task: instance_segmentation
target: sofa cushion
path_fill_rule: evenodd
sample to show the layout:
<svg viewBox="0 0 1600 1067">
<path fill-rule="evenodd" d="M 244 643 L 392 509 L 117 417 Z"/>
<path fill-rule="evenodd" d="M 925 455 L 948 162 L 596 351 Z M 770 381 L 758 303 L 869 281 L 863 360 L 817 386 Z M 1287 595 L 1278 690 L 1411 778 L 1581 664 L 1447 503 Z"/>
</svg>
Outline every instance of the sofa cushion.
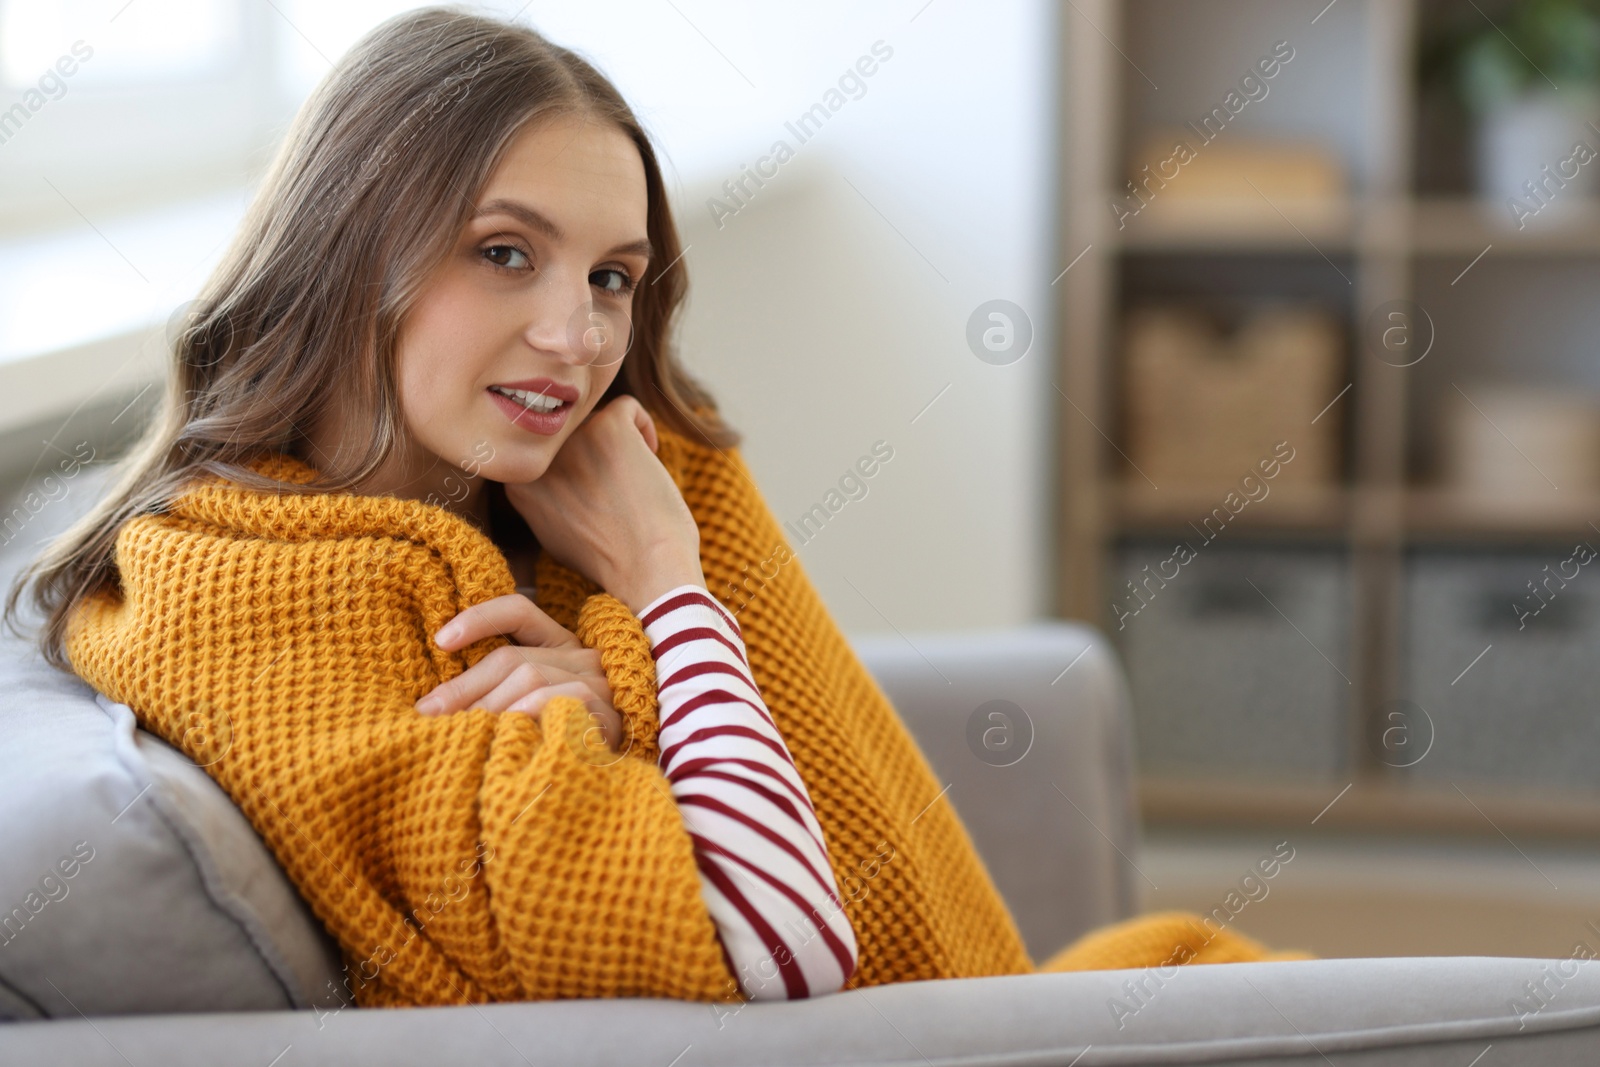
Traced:
<svg viewBox="0 0 1600 1067">
<path fill-rule="evenodd" d="M 0 1018 L 220 1010 L 262 1010 L 339 1004 L 343 974 L 338 949 L 306 906 L 258 835 L 219 785 L 178 750 L 137 726 L 132 710 L 99 695 L 82 680 L 51 668 L 31 644 L 7 633 L 0 644 Z M 24 532 L 0 559 L 0 579 L 7 588 L 21 560 L 89 507 L 104 488 L 104 471 L 90 467 L 80 474 L 68 493 L 31 515 Z"/>
<path fill-rule="evenodd" d="M 885 1067 L 1076 1067 L 1204 1064 L 1221 1067 L 1589 1067 L 1600 1056 L 1600 966 L 1568 960 L 1440 957 L 1185 965 L 1158 985 L 1152 971 L 1094 971 L 905 982 L 795 1001 L 721 1005 L 655 999 L 555 1001 L 373 1011 L 292 1012 L 54 1021 L 0 1027 L 0 1063 L 70 1063 L 77 1067 L 117 1067 L 158 1063 L 166 1067 L 261 1067 L 279 1057 L 281 1067 L 430 1067 L 442 1063 L 492 1067 L 540 1065 L 881 1065 Z M 1131 1001 L 1141 1006 L 1135 1015 L 1109 1009 Z"/>
</svg>

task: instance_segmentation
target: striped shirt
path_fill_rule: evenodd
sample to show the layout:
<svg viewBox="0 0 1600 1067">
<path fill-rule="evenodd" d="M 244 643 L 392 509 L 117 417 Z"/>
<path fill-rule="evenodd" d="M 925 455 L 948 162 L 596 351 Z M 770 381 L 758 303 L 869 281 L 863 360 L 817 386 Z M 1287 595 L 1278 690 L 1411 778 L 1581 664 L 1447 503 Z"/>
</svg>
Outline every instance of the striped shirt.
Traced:
<svg viewBox="0 0 1600 1067">
<path fill-rule="evenodd" d="M 742 634 L 733 616 L 702 587 L 687 583 L 665 592 L 639 614 L 655 658 L 658 683 L 660 763 L 693 842 L 703 895 L 718 931 L 727 963 L 751 1000 L 796 999 L 838 991 L 854 972 L 858 958 L 856 938 L 845 914 L 810 796 L 751 675 Z"/>
</svg>

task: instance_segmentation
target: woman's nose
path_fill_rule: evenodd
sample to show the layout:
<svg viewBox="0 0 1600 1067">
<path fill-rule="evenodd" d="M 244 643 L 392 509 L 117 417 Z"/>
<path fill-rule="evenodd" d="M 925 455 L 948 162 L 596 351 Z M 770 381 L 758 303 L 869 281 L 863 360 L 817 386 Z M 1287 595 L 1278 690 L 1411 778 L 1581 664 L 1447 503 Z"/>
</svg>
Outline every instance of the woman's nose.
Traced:
<svg viewBox="0 0 1600 1067">
<path fill-rule="evenodd" d="M 523 335 L 531 346 L 573 364 L 596 366 L 605 366 L 618 361 L 626 351 L 631 332 L 631 324 L 625 312 L 604 306 L 594 299 L 585 274 L 578 285 L 551 283 L 532 301 L 529 320 Z"/>
<path fill-rule="evenodd" d="M 574 335 L 572 340 L 585 364 L 596 367 L 605 367 L 620 361 L 627 351 L 631 337 L 631 321 L 624 311 L 603 306 L 591 300 L 575 314 L 570 329 Z"/>
<path fill-rule="evenodd" d="M 570 272 L 548 269 L 541 270 L 538 281 L 525 307 L 526 321 L 523 332 L 524 339 L 531 347 L 567 362 L 582 363 L 584 355 L 581 345 L 581 332 L 574 329 L 574 322 L 582 319 L 592 300 L 585 277 L 573 277 Z"/>
</svg>

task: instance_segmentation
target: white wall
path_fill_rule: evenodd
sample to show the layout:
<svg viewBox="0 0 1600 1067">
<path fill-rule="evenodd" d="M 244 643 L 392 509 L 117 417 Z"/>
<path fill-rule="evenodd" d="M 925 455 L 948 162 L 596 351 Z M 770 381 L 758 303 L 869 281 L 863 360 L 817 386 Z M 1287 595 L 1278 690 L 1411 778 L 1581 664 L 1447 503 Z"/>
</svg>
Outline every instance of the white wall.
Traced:
<svg viewBox="0 0 1600 1067">
<path fill-rule="evenodd" d="M 881 438 L 895 455 L 809 544 L 791 543 L 840 624 L 852 633 L 1015 625 L 1047 612 L 1052 584 L 1049 486 L 1053 335 L 1050 283 L 1065 265 L 1052 262 L 1052 15 L 1042 2 L 1020 0 L 979 9 L 935 1 L 913 21 L 888 19 L 837 52 L 833 68 L 742 140 L 751 147 L 718 166 L 701 159 L 675 199 L 692 285 L 681 344 L 686 362 L 708 383 L 745 439 L 743 453 L 779 520 L 796 522 Z M 966 345 L 967 318 L 978 305 L 997 296 L 1019 303 L 1034 321 L 1034 346 L 1021 361 L 1002 367 L 979 361 Z M 895 50 L 861 98 L 847 103 L 803 146 L 783 125 L 820 97 L 840 71 L 879 38 Z M 796 147 L 796 157 L 719 227 L 706 202 L 779 137 Z"/>
<path fill-rule="evenodd" d="M 685 361 L 713 391 L 744 439 L 741 449 L 778 520 L 795 524 L 881 439 L 893 452 L 858 499 L 849 501 L 808 542 L 789 529 L 790 544 L 842 626 L 852 631 L 931 629 L 1013 624 L 1037 614 L 1045 590 L 1040 479 L 1045 462 L 1035 393 L 1046 364 L 1041 350 L 1003 368 L 982 363 L 965 348 L 964 315 L 976 298 L 951 291 L 853 190 L 830 159 L 796 159 L 769 190 L 719 232 L 698 212 L 685 209 L 684 240 L 690 245 L 691 295 L 681 338 Z"/>
</svg>

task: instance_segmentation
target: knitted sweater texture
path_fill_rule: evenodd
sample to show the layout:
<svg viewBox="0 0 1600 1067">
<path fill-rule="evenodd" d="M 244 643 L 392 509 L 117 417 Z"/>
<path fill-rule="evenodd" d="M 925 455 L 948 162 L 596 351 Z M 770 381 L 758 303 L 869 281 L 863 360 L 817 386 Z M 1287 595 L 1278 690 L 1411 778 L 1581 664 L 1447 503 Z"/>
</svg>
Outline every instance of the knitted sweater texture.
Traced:
<svg viewBox="0 0 1600 1067">
<path fill-rule="evenodd" d="M 128 520 L 115 541 L 120 584 L 81 602 L 67 626 L 67 653 L 76 672 L 202 766 L 239 805 L 342 950 L 357 1004 L 382 1007 L 630 995 L 727 1002 L 743 999 L 702 897 L 692 842 L 658 763 L 655 665 L 639 619 L 590 580 L 540 553 L 534 600 L 600 657 L 633 739 L 622 754 L 603 748 L 581 703 L 565 696 L 547 703 L 541 717 L 473 709 L 433 718 L 414 711 L 414 700 L 507 641 L 496 636 L 454 653 L 438 649 L 429 636 L 465 607 L 516 590 L 505 555 L 472 524 L 434 505 L 389 497 L 255 492 L 215 479 L 194 485 L 164 513 Z M 744 587 L 739 617 L 754 678 L 810 792 L 861 957 L 849 987 L 922 979 L 1026 973 L 1034 969 L 1013 921 L 934 774 L 888 700 L 852 652 L 792 553 L 736 449 L 716 450 L 663 430 L 658 455 L 699 523 L 703 569 L 711 593 Z M 1043 969 L 1125 965 L 1169 955 L 1172 940 L 1142 927 L 1138 959 L 1117 950 L 1127 937 L 1099 937 L 1088 954 L 1059 953 Z M 315 472 L 286 454 L 265 453 L 251 466 L 280 481 L 306 483 Z"/>
</svg>

